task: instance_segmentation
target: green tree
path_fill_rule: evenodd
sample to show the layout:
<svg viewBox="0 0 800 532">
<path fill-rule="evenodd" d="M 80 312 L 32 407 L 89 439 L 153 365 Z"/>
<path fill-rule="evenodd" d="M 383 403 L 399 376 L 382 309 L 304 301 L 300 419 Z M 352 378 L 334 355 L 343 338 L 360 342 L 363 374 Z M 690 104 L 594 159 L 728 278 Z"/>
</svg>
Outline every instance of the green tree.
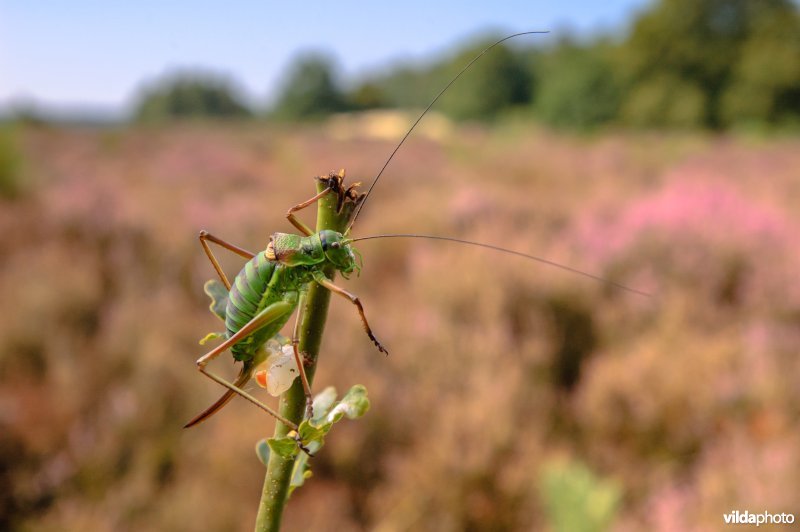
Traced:
<svg viewBox="0 0 800 532">
<path fill-rule="evenodd" d="M 388 75 L 373 78 L 366 82 L 372 84 L 380 90 L 387 106 L 406 108 L 425 107 L 436 94 L 437 86 L 441 81 L 437 71 L 442 68 L 442 64 L 438 63 L 432 66 L 417 67 L 409 65 L 396 66 Z M 437 89 L 442 89 L 440 84 Z"/>
<path fill-rule="evenodd" d="M 354 109 L 362 110 L 379 108 L 387 106 L 387 97 L 384 91 L 378 83 L 371 81 L 366 81 L 359 85 L 349 94 L 348 99 Z"/>
<path fill-rule="evenodd" d="M 532 100 L 533 76 L 525 54 L 500 44 L 476 62 L 438 102 L 436 109 L 456 119 L 488 120 L 513 107 L 526 105 Z M 495 40 L 485 39 L 460 50 L 457 54 L 425 66 L 405 65 L 395 67 L 390 74 L 372 79 L 368 82 L 379 89 L 385 106 L 419 108 L 427 106 L 433 97 L 454 78 L 462 68 Z"/>
<path fill-rule="evenodd" d="M 635 20 L 629 37 L 622 48 L 626 77 L 632 90 L 623 107 L 623 115 L 628 121 L 648 123 L 653 126 L 696 125 L 719 127 L 724 125 L 723 96 L 737 80 L 737 69 L 748 42 L 764 19 L 796 12 L 797 7 L 789 0 L 661 0 Z"/>
<path fill-rule="evenodd" d="M 241 101 L 229 82 L 219 76 L 196 74 L 182 74 L 163 80 L 144 90 L 135 112 L 136 119 L 145 122 L 153 122 L 176 119 L 197 118 L 239 118 L 248 116 L 250 112 Z"/>
<path fill-rule="evenodd" d="M 533 76 L 521 54 L 504 45 L 499 45 L 482 57 L 460 78 L 457 86 L 441 99 L 441 110 L 455 119 L 469 119 L 488 120 L 515 106 L 521 106 L 530 103 L 533 87 Z M 438 86 L 444 86 L 468 63 L 496 39 L 490 39 L 478 43 L 465 49 L 437 69 L 434 75 L 439 80 Z"/>
<path fill-rule="evenodd" d="M 580 128 L 589 128 L 609 122 L 616 118 L 620 104 L 622 87 L 613 58 L 614 49 L 611 45 L 600 42 L 589 45 L 581 45 L 565 40 L 545 54 L 539 54 L 535 65 L 538 83 L 534 107 L 539 118 L 548 123 L 557 127 Z"/>
<path fill-rule="evenodd" d="M 332 113 L 348 110 L 345 97 L 335 81 L 334 64 L 332 60 L 326 56 L 314 53 L 302 56 L 294 62 L 283 86 L 273 110 L 273 115 L 279 119 L 288 120 L 312 120 L 324 117 Z"/>
<path fill-rule="evenodd" d="M 630 125 L 640 127 L 655 127 L 691 129 L 710 125 L 708 112 L 709 104 L 709 95 L 698 82 L 665 72 L 648 77 L 636 84 L 627 95 L 621 114 L 622 121 Z"/>
<path fill-rule="evenodd" d="M 800 123 L 800 14 L 792 10 L 783 13 L 775 12 L 761 18 L 755 25 L 753 33 L 744 44 L 741 58 L 734 70 L 732 83 L 722 97 L 722 118 L 726 124 L 758 123 L 765 124 Z"/>
<path fill-rule="evenodd" d="M 14 199 L 22 195 L 25 190 L 25 184 L 23 178 L 23 158 L 18 139 L 18 128 L 13 124 L 0 124 L 0 198 L 7 199 Z"/>
</svg>

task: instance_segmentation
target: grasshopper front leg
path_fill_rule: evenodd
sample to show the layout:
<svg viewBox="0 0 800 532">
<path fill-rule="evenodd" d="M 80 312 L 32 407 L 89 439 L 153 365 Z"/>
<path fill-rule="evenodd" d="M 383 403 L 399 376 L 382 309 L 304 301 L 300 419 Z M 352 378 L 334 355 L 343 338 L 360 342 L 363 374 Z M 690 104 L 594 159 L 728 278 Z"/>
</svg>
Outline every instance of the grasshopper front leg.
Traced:
<svg viewBox="0 0 800 532">
<path fill-rule="evenodd" d="M 294 213 L 311 205 L 327 194 L 333 189 L 327 188 L 308 200 L 305 201 L 290 208 L 287 212 L 286 216 L 289 222 L 306 236 L 311 236 L 315 232 L 311 229 L 297 217 Z"/>
<path fill-rule="evenodd" d="M 333 191 L 337 192 L 341 201 L 346 192 L 341 188 L 341 183 L 345 176 L 345 170 L 341 169 L 337 174 L 330 174 L 328 183 L 328 187 L 311 198 L 290 208 L 287 212 L 286 217 L 290 223 L 306 236 L 310 236 L 316 233 L 304 223 L 300 219 L 296 217 L 295 213 L 310 206 L 329 193 Z M 339 178 L 335 180 L 332 178 Z"/>
<path fill-rule="evenodd" d="M 343 288 L 336 285 L 319 270 L 313 274 L 316 282 L 330 291 L 347 299 L 356 306 L 358 312 L 363 324 L 366 333 L 373 342 L 379 351 L 389 355 L 388 351 L 374 335 L 368 322 L 362 305 L 358 297 Z"/>
</svg>

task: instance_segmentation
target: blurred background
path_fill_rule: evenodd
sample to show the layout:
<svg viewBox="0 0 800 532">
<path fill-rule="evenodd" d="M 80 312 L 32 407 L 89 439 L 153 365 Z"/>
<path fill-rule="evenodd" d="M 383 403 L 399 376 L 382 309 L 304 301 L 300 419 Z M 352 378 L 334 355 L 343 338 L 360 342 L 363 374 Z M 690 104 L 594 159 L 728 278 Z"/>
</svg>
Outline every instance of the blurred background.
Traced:
<svg viewBox="0 0 800 532">
<path fill-rule="evenodd" d="M 238 3 L 139 3 L 125 8 L 87 1 L 48 6 L 12 1 L 0 5 L 0 511 L 0 530 L 246 530 L 252 528 L 264 472 L 252 446 L 273 431 L 273 420 L 241 400 L 196 429 L 181 426 L 222 392 L 195 370 L 199 339 L 219 327 L 201 287 L 215 274 L 195 238 L 201 228 L 248 249 L 261 250 L 274 231 L 290 231 L 285 210 L 315 193 L 312 177 L 345 167 L 351 181 L 369 182 L 417 114 L 466 62 L 495 38 L 518 31 L 551 30 L 550 35 L 521 37 L 485 55 L 442 99 L 394 159 L 355 228 L 356 233 L 417 232 L 479 240 L 542 256 L 653 294 L 649 299 L 518 258 L 438 242 L 390 240 L 363 242 L 364 272 L 345 285 L 361 297 L 374 330 L 393 353 L 387 359 L 374 351 L 349 303 L 333 301 L 315 387 L 367 385 L 373 405 L 365 419 L 339 424 L 314 462 L 315 477 L 292 496 L 285 518 L 286 530 L 718 530 L 729 511 L 800 512 L 800 284 L 800 9 L 792 0 L 634 0 L 507 3 L 490 9 L 410 1 L 390 8 L 343 3 L 297 8 Z M 231 276 L 242 260 L 219 252 Z M 222 357 L 218 369 L 233 374 L 232 360 Z"/>
</svg>

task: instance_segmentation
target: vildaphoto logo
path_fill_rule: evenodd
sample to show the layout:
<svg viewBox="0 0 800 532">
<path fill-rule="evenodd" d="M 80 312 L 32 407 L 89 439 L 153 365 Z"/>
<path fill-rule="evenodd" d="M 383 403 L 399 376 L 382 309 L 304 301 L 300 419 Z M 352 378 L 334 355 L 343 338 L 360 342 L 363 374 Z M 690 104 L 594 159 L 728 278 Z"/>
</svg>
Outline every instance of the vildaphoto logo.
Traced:
<svg viewBox="0 0 800 532">
<path fill-rule="evenodd" d="M 759 513 L 753 513 L 746 510 L 744 511 L 735 510 L 726 514 L 722 514 L 725 524 L 754 524 L 757 526 L 764 524 L 792 524 L 796 521 L 793 513 L 770 513 L 766 511 Z"/>
</svg>

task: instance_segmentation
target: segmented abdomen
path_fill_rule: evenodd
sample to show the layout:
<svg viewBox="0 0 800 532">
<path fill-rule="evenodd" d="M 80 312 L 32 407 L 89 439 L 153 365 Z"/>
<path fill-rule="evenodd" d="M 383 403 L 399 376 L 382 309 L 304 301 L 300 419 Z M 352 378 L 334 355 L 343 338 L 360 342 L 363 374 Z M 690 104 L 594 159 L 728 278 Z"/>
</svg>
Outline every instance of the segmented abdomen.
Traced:
<svg viewBox="0 0 800 532">
<path fill-rule="evenodd" d="M 275 264 L 267 259 L 264 250 L 252 258 L 237 275 L 230 289 L 228 303 L 226 309 L 226 326 L 229 337 L 238 331 L 262 309 L 262 300 L 275 268 Z"/>
</svg>

